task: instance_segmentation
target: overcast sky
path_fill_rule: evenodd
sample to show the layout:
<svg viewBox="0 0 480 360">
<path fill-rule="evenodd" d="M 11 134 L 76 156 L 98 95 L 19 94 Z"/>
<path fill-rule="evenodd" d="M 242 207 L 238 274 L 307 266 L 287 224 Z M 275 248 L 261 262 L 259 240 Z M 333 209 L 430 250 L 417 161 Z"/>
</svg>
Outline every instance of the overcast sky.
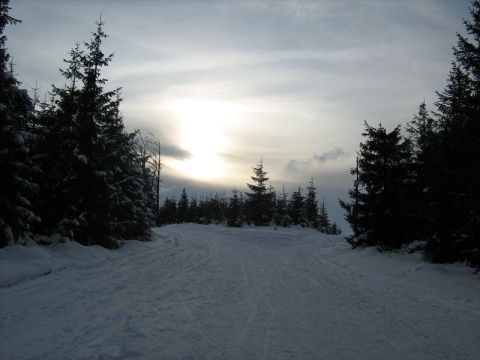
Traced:
<svg viewBox="0 0 480 360">
<path fill-rule="evenodd" d="M 244 190 L 261 158 L 273 186 L 280 191 L 284 183 L 289 193 L 313 179 L 320 199 L 325 196 L 330 217 L 347 229 L 336 199 L 346 199 L 353 180 L 348 170 L 354 166 L 364 120 L 375 126 L 381 123 L 389 130 L 412 119 L 424 98 L 431 111 L 437 98 L 435 91 L 443 91 L 453 58 L 452 47 L 457 43 L 456 32 L 466 34 L 461 18 L 470 19 L 467 0 L 422 0 L 224 1 L 70 0 L 12 0 L 10 15 L 23 21 L 20 25 L 6 27 L 7 47 L 14 60 L 15 70 L 23 87 L 30 90 L 37 81 L 41 95 L 49 90 L 52 83 L 58 86 L 65 82 L 58 70 L 66 67 L 62 61 L 77 42 L 89 41 L 101 13 L 105 32 L 110 35 L 104 42 L 104 53 L 115 53 L 113 61 L 102 73 L 109 81 L 106 88 L 123 87 L 123 102 L 121 106 L 127 128 L 152 132 L 161 138 L 163 146 L 163 196 L 177 196 L 185 186 L 189 195 L 223 191 L 230 197 L 232 188 Z"/>
</svg>

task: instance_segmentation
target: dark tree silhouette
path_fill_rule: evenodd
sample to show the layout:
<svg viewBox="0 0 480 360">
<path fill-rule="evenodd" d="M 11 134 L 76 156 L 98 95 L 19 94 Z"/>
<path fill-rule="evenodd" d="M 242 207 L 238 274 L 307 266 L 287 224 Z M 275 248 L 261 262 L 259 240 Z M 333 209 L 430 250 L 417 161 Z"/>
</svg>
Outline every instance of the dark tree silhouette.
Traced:
<svg viewBox="0 0 480 360">
<path fill-rule="evenodd" d="M 257 167 L 253 167 L 254 176 L 250 177 L 254 181 L 254 185 L 246 183 L 251 192 L 246 192 L 246 220 L 253 222 L 257 226 L 268 226 L 272 218 L 272 205 L 275 194 L 272 188 L 267 189 L 266 185 L 269 179 L 266 175 L 267 175 L 263 168 L 263 161 L 261 160 Z"/>
<path fill-rule="evenodd" d="M 6 25 L 19 23 L 20 21 L 8 15 L 10 8 L 8 7 L 9 1 L 0 1 L 0 175 L 0 247 L 13 243 L 24 243 L 31 239 L 33 225 L 39 222 L 39 218 L 32 210 L 31 200 L 39 188 L 32 180 L 34 168 L 29 155 L 32 142 L 32 136 L 27 130 L 33 118 L 33 104 L 26 90 L 18 89 L 20 84 L 14 75 L 13 69 L 8 67 L 10 57 L 6 48 L 6 37 L 4 33 Z"/>
</svg>

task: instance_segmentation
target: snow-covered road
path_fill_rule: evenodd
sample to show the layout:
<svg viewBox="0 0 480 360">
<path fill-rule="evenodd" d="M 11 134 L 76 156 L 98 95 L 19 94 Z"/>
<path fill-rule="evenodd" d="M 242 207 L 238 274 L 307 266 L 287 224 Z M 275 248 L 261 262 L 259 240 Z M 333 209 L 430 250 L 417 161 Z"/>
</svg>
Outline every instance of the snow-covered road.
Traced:
<svg viewBox="0 0 480 360">
<path fill-rule="evenodd" d="M 131 242 L 119 250 L 110 251 L 96 247 L 85 248 L 73 243 L 46 248 L 13 247 L 0 250 L 0 359 L 350 359 L 480 359 L 480 278 L 469 268 L 459 265 L 436 265 L 424 263 L 417 255 L 381 254 L 373 249 L 352 251 L 342 237 L 326 236 L 310 229 L 243 228 L 239 229 L 188 224 L 168 226 L 154 230 L 153 241 L 147 243 Z"/>
</svg>

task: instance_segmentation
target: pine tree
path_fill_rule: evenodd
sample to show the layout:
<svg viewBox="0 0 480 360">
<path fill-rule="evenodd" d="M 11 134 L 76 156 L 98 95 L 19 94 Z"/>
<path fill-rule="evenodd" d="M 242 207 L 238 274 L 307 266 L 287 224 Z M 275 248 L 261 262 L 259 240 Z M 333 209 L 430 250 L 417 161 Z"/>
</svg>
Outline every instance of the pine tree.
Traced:
<svg viewBox="0 0 480 360">
<path fill-rule="evenodd" d="M 351 224 L 354 231 L 353 236 L 346 239 L 355 247 L 361 245 L 378 246 L 384 249 L 395 249 L 400 248 L 402 244 L 412 241 L 409 231 L 409 218 L 408 207 L 409 199 L 406 187 L 411 161 L 411 142 L 407 139 L 402 139 L 399 125 L 389 134 L 381 124 L 378 128 L 374 128 L 365 123 L 366 131 L 362 134 L 366 139 L 360 146 L 358 167 L 351 170 L 352 175 L 358 175 L 358 182 L 353 190 L 348 191 L 352 202 L 348 203 L 340 200 L 340 205 L 346 212 L 346 220 Z"/>
<path fill-rule="evenodd" d="M 299 186 L 297 190 L 292 193 L 289 204 L 289 215 L 292 221 L 293 225 L 297 225 L 306 226 L 307 222 L 305 215 L 305 199 L 302 193 L 303 189 Z"/>
<path fill-rule="evenodd" d="M 32 143 L 32 135 L 27 131 L 33 117 L 33 104 L 26 91 L 18 88 L 20 84 L 14 75 L 12 69 L 8 70 L 8 62 L 10 57 L 5 46 L 7 38 L 4 34 L 5 25 L 19 23 L 20 21 L 8 15 L 9 9 L 9 0 L 0 2 L 0 175 L 0 247 L 15 243 L 24 243 L 31 239 L 32 233 L 32 226 L 39 222 L 40 218 L 32 211 L 31 199 L 38 190 L 38 186 L 31 181 L 34 170 L 30 155 L 30 150 Z"/>
<path fill-rule="evenodd" d="M 69 65 L 67 69 L 60 72 L 71 82 L 63 88 L 52 87 L 52 100 L 50 104 L 44 103 L 38 117 L 39 124 L 37 145 L 35 150 L 42 172 L 37 181 L 41 184 L 40 191 L 35 204 L 42 217 L 41 231 L 45 233 L 57 232 L 69 238 L 74 238 L 74 229 L 79 226 L 82 220 L 77 206 L 83 197 L 77 191 L 80 185 L 78 175 L 87 160 L 85 156 L 79 153 L 80 146 L 78 134 L 82 125 L 77 119 L 76 115 L 81 106 L 80 99 L 81 90 L 78 86 L 83 76 L 79 58 L 83 56 L 78 43 L 70 53 L 72 60 L 64 60 Z"/>
<path fill-rule="evenodd" d="M 276 204 L 274 214 L 274 221 L 277 226 L 289 227 L 292 223 L 291 219 L 288 212 L 288 202 L 287 198 L 288 194 L 285 191 L 285 186 L 282 187 L 282 192 L 276 199 Z"/>
<path fill-rule="evenodd" d="M 188 214 L 188 218 L 190 222 L 198 223 L 199 221 L 198 210 L 198 206 L 196 196 L 194 196 L 191 200 L 189 206 Z"/>
<path fill-rule="evenodd" d="M 171 199 L 167 197 L 164 201 L 163 205 L 161 206 L 159 210 L 159 214 L 160 224 L 162 225 L 173 224 L 177 223 L 177 203 L 174 197 Z"/>
<path fill-rule="evenodd" d="M 211 220 L 213 223 L 218 224 L 223 223 L 225 220 L 225 214 L 227 207 L 227 203 L 224 192 L 222 195 L 216 193 L 215 196 L 211 196 L 210 199 L 209 204 Z"/>
<path fill-rule="evenodd" d="M 211 213 L 210 210 L 210 203 L 208 198 L 204 197 L 200 197 L 200 199 L 198 203 L 198 223 L 206 225 L 211 223 L 212 219 Z"/>
<path fill-rule="evenodd" d="M 319 227 L 319 212 L 318 203 L 316 199 L 316 189 L 313 183 L 313 179 L 312 177 L 307 188 L 307 195 L 305 199 L 305 216 L 308 226 L 315 229 Z"/>
<path fill-rule="evenodd" d="M 105 56 L 101 49 L 102 42 L 107 36 L 103 30 L 104 23 L 100 20 L 90 42 L 84 44 L 87 51 L 81 51 L 78 43 L 70 53 L 71 59 L 65 61 L 68 65 L 67 69 L 61 71 L 70 84 L 64 88 L 53 87 L 54 101 L 52 107 L 45 106 L 40 118 L 41 125 L 39 146 L 37 150 L 45 177 L 38 203 L 45 220 L 43 231 L 47 232 L 59 232 L 83 244 L 99 244 L 109 247 L 118 246 L 118 240 L 135 238 L 142 239 L 148 236 L 153 217 L 149 198 L 151 194 L 145 192 L 145 173 L 142 169 L 145 159 L 137 154 L 136 133 L 126 133 L 119 109 L 121 101 L 120 88 L 105 92 L 103 86 L 107 80 L 101 78 L 101 69 L 111 61 L 113 55 Z"/>
<path fill-rule="evenodd" d="M 253 167 L 254 174 L 251 178 L 254 182 L 254 184 L 247 184 L 248 188 L 253 192 L 246 192 L 247 199 L 246 200 L 246 215 L 247 221 L 251 221 L 257 226 L 268 226 L 272 218 L 272 204 L 275 193 L 271 187 L 267 190 L 266 184 L 269 179 L 266 175 L 268 174 L 263 169 L 263 161 L 261 160 L 257 167 Z"/>
<path fill-rule="evenodd" d="M 464 21 L 469 37 L 457 34 L 458 40 L 454 53 L 456 59 L 449 74 L 446 89 L 441 93 L 437 93 L 439 98 L 436 104 L 438 111 L 437 115 L 439 123 L 439 147 L 436 177 L 434 183 L 435 205 L 432 210 L 437 232 L 428 241 L 425 254 L 433 260 L 438 262 L 467 260 L 472 265 L 480 265 L 480 193 L 478 189 L 480 182 L 480 172 L 477 167 L 480 162 L 480 8 L 480 1 L 473 1 L 471 11 L 473 21 Z"/>
<path fill-rule="evenodd" d="M 238 195 L 237 196 L 238 192 L 235 188 L 231 191 L 233 192 L 233 196 L 229 199 L 229 201 L 226 214 L 226 218 L 227 226 L 232 227 L 241 227 L 242 225 L 241 208 L 241 204 L 240 199 Z"/>
<path fill-rule="evenodd" d="M 340 235 L 342 232 L 340 228 L 336 222 L 334 222 L 331 227 L 331 234 L 336 235 Z"/>
<path fill-rule="evenodd" d="M 411 194 L 410 210 L 411 214 L 411 228 L 412 236 L 418 239 L 425 239 L 432 234 L 433 226 L 431 214 L 432 210 L 432 187 L 433 183 L 438 176 L 436 168 L 436 164 L 438 152 L 438 122 L 430 115 L 424 101 L 419 107 L 418 114 L 414 116 L 413 120 L 407 125 L 407 130 L 410 135 L 413 149 L 412 155 L 411 182 L 409 191 Z"/>
<path fill-rule="evenodd" d="M 318 227 L 321 232 L 327 234 L 334 234 L 334 230 L 332 228 L 326 206 L 325 200 L 323 197 L 319 212 L 318 221 Z"/>
<path fill-rule="evenodd" d="M 177 214 L 177 221 L 180 223 L 188 222 L 188 215 L 189 203 L 187 194 L 185 188 L 184 188 L 180 197 L 180 200 L 178 201 Z"/>
</svg>

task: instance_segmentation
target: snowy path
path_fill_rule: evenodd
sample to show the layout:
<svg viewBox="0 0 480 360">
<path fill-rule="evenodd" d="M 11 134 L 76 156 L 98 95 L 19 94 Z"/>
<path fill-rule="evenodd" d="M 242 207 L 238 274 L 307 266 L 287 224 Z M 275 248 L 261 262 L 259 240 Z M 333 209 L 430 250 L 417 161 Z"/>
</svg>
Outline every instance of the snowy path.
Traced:
<svg viewBox="0 0 480 360">
<path fill-rule="evenodd" d="M 147 243 L 133 242 L 114 252 L 98 248 L 81 248 L 77 245 L 59 245 L 72 248 L 65 253 L 74 259 L 65 263 L 65 254 L 56 258 L 54 250 L 42 250 L 31 258 L 54 271 L 47 275 L 22 281 L 26 271 L 15 260 L 27 253 L 25 249 L 2 250 L 0 257 L 3 271 L 10 266 L 10 278 L 1 280 L 4 288 L 0 289 L 0 359 L 428 359 L 479 359 L 480 349 L 480 279 L 471 269 L 458 265 L 442 266 L 423 263 L 417 256 L 380 254 L 373 249 L 352 251 L 341 237 L 327 237 L 313 230 L 258 228 L 231 229 L 218 226 L 174 225 L 154 230 L 154 241 Z M 49 260 L 40 263 L 47 255 Z"/>
</svg>

